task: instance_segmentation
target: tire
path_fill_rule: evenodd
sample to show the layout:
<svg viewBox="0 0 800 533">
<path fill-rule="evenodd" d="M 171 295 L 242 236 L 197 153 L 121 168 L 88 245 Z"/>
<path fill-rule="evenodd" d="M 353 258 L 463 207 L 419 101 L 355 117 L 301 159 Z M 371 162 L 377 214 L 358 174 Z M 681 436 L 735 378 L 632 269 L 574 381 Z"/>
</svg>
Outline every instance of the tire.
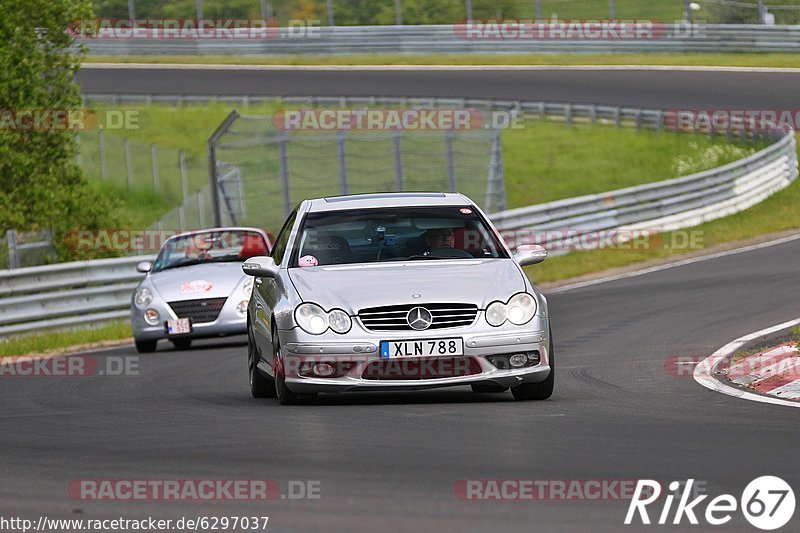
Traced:
<svg viewBox="0 0 800 533">
<path fill-rule="evenodd" d="M 156 351 L 157 341 L 143 341 L 135 340 L 135 347 L 138 353 L 151 353 Z"/>
<path fill-rule="evenodd" d="M 276 388 L 273 380 L 265 376 L 258 370 L 257 365 L 258 356 L 254 340 L 248 323 L 248 370 L 251 395 L 255 398 L 274 398 L 276 395 Z"/>
<path fill-rule="evenodd" d="M 520 401 L 541 400 L 545 400 L 551 397 L 554 389 L 555 371 L 555 362 L 552 333 L 550 331 L 549 350 L 550 373 L 544 381 L 536 383 L 523 384 L 511 389 L 513 395 L 516 400 Z"/>
<path fill-rule="evenodd" d="M 294 405 L 299 403 L 299 396 L 290 390 L 286 385 L 285 378 L 281 369 L 282 361 L 280 358 L 280 340 L 277 331 L 273 329 L 273 351 L 274 349 L 273 361 L 275 372 L 274 387 L 275 395 L 281 405 Z"/>
<path fill-rule="evenodd" d="M 173 339 L 170 341 L 176 350 L 185 350 L 190 349 L 192 343 L 192 339 Z"/>
<path fill-rule="evenodd" d="M 500 393 L 508 391 L 508 387 L 503 387 L 499 385 L 492 383 L 479 383 L 470 385 L 474 393 Z"/>
</svg>

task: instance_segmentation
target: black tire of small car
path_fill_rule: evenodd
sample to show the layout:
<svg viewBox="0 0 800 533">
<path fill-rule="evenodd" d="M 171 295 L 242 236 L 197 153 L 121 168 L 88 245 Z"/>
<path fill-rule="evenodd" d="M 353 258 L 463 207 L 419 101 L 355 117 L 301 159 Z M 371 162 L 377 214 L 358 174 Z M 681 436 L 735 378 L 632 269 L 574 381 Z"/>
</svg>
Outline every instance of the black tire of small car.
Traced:
<svg viewBox="0 0 800 533">
<path fill-rule="evenodd" d="M 151 353 L 156 351 L 157 341 L 143 341 L 135 340 L 135 347 L 138 353 Z"/>
<path fill-rule="evenodd" d="M 248 323 L 248 369 L 251 394 L 254 398 L 274 398 L 276 395 L 276 388 L 273 380 L 263 375 L 257 368 L 258 357 L 254 339 Z"/>
<path fill-rule="evenodd" d="M 543 381 L 536 383 L 523 384 L 511 389 L 514 398 L 519 401 L 540 400 L 545 400 L 551 397 L 554 388 L 555 370 L 555 360 L 553 346 L 553 340 L 552 333 L 550 330 L 549 335 L 549 346 L 548 351 L 549 359 L 550 373 L 547 378 Z"/>
</svg>

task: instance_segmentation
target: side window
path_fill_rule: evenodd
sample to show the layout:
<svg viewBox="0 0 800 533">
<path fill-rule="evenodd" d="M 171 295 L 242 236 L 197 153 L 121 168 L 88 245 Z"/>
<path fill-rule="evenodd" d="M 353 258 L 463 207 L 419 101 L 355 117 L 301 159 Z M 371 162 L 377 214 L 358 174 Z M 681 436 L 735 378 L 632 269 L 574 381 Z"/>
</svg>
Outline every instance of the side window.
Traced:
<svg viewBox="0 0 800 533">
<path fill-rule="evenodd" d="M 285 222 L 278 236 L 274 246 L 271 252 L 271 255 L 276 265 L 281 265 L 291 233 L 297 213 L 295 210 Z"/>
</svg>

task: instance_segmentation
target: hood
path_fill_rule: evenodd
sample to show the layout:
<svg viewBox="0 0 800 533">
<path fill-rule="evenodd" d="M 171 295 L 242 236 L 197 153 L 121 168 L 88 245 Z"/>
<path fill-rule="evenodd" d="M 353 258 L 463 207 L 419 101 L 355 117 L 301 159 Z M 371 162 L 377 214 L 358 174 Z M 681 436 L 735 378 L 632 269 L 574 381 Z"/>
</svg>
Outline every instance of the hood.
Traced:
<svg viewBox="0 0 800 533">
<path fill-rule="evenodd" d="M 229 297 L 245 276 L 241 269 L 242 262 L 227 262 L 225 263 L 209 263 L 169 269 L 151 274 L 148 278 L 162 298 L 166 301 L 173 301 L 212 298 Z"/>
<path fill-rule="evenodd" d="M 401 263 L 381 263 L 300 268 L 290 268 L 289 275 L 302 300 L 315 302 L 327 310 L 338 306 L 353 316 L 362 308 L 389 305 L 440 303 L 473 303 L 483 309 L 494 300 L 506 300 L 515 293 L 524 291 L 526 287 L 523 276 L 518 266 L 510 259 L 486 259 L 482 260 L 436 260 Z M 414 299 L 413 294 L 421 295 Z"/>
</svg>

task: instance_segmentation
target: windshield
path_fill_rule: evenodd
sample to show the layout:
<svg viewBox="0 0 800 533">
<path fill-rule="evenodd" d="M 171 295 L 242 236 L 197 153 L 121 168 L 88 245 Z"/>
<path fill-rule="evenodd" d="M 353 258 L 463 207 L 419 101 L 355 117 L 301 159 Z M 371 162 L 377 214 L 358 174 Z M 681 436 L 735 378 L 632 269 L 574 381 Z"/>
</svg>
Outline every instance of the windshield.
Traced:
<svg viewBox="0 0 800 533">
<path fill-rule="evenodd" d="M 471 207 L 444 207 L 367 209 L 312 213 L 306 216 L 295 245 L 290 267 L 308 267 L 321 265 L 382 262 L 405 260 L 467 259 L 482 258 L 508 258 L 497 237 L 487 224 Z"/>
<path fill-rule="evenodd" d="M 262 235 L 251 231 L 224 230 L 201 232 L 174 238 L 167 241 L 161 250 L 154 264 L 153 271 L 157 271 L 186 266 L 208 263 L 231 262 L 242 262 L 251 257 L 267 255 L 268 251 L 267 243 Z"/>
</svg>

